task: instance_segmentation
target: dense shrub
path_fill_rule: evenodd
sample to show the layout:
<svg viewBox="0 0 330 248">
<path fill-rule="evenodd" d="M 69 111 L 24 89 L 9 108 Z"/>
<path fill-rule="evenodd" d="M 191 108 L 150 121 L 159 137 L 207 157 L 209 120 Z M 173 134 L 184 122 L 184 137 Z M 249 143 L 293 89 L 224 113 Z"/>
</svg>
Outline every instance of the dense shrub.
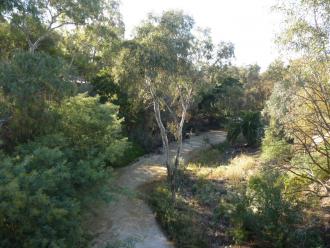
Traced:
<svg viewBox="0 0 330 248">
<path fill-rule="evenodd" d="M 59 118 L 59 123 L 54 130 L 54 134 L 39 137 L 30 142 L 18 146 L 12 155 L 1 155 L 0 180 L 0 247 L 86 247 L 83 235 L 83 231 L 80 226 L 82 206 L 101 194 L 100 188 L 111 175 L 111 169 L 108 165 L 120 163 L 121 158 L 128 146 L 126 140 L 120 134 L 120 121 L 117 117 L 117 107 L 111 104 L 100 104 L 98 98 L 87 97 L 82 94 L 65 101 L 59 109 L 54 109 Z"/>
<path fill-rule="evenodd" d="M 82 231 L 79 224 L 80 205 L 78 200 L 75 196 L 74 182 L 71 177 L 70 167 L 74 166 L 67 159 L 64 153 L 57 148 L 51 148 L 34 145 L 30 147 L 34 149 L 34 153 L 22 153 L 16 158 L 1 156 L 2 163 L 0 169 L 0 247 L 78 247 L 80 242 Z"/>
<path fill-rule="evenodd" d="M 233 119 L 228 125 L 228 131 L 227 140 L 231 143 L 235 143 L 237 140 L 240 134 L 242 134 L 246 140 L 248 145 L 253 146 L 257 145 L 260 141 L 262 136 L 262 127 L 263 127 L 261 119 L 260 114 L 259 112 L 255 112 L 247 111 L 248 112 L 243 112 L 240 117 Z"/>
<path fill-rule="evenodd" d="M 227 141 L 231 144 L 235 143 L 240 135 L 242 131 L 241 128 L 241 120 L 239 119 L 232 119 L 227 126 Z"/>
<path fill-rule="evenodd" d="M 179 199 L 177 201 L 174 205 L 171 196 L 171 192 L 166 183 L 160 183 L 154 188 L 149 197 L 149 202 L 154 211 L 158 214 L 156 217 L 169 236 L 175 243 L 177 248 L 189 247 L 193 248 L 208 247 L 207 242 L 205 236 L 204 230 L 200 226 L 195 223 L 196 219 L 194 212 L 186 203 Z"/>
<path fill-rule="evenodd" d="M 111 166 L 115 167 L 119 167 L 126 166 L 131 163 L 133 162 L 141 156 L 145 154 L 145 152 L 140 145 L 136 144 L 137 143 L 130 142 L 127 146 L 123 154 L 120 159 L 116 163 Z"/>
<path fill-rule="evenodd" d="M 228 217 L 232 226 L 231 233 L 237 243 L 253 240 L 258 247 L 323 247 L 317 232 L 309 230 L 308 226 L 304 221 L 303 205 L 292 197 L 290 199 L 286 197 L 284 193 L 285 187 L 283 179 L 276 174 L 268 172 L 251 178 L 246 189 L 241 189 L 241 193 L 234 193 L 225 201 L 221 205 L 219 209 L 220 215 Z"/>
<path fill-rule="evenodd" d="M 74 86 L 71 80 L 68 67 L 64 61 L 59 58 L 55 58 L 43 53 L 17 53 L 10 62 L 0 62 L 0 108 L 7 111 L 0 111 L 0 120 L 4 120 L 3 127 L 0 131 L 0 137 L 3 141 L 6 149 L 11 148 L 21 142 L 25 142 L 39 135 L 43 135 L 52 130 L 57 119 L 54 115 L 50 108 L 50 104 L 58 103 L 64 98 L 73 92 Z"/>
<path fill-rule="evenodd" d="M 119 107 L 118 116 L 124 119 L 123 126 L 123 131 L 130 140 L 147 152 L 152 151 L 161 145 L 161 139 L 155 119 L 153 111 L 149 108 L 145 108 L 142 100 L 139 95 L 139 89 L 135 88 L 138 86 L 134 83 L 128 83 L 130 79 L 122 80 L 117 83 L 111 71 L 107 70 L 101 70 L 92 80 L 92 89 L 90 92 L 91 96 L 96 94 L 100 96 L 100 102 L 103 103 L 110 101 Z"/>
<path fill-rule="evenodd" d="M 243 89 L 242 84 L 238 79 L 234 72 L 230 72 L 230 68 L 224 69 L 221 72 L 219 71 L 215 73 L 212 84 L 207 87 L 204 87 L 199 94 L 200 99 L 192 111 L 191 118 L 189 121 L 191 128 L 201 131 L 205 131 L 210 128 L 218 128 L 227 122 L 231 118 L 237 114 L 242 109 L 244 92 Z"/>
<path fill-rule="evenodd" d="M 104 159 L 109 165 L 115 165 L 123 155 L 123 154 L 127 147 L 127 143 L 126 138 L 123 138 L 121 132 L 121 124 L 122 120 L 117 117 L 118 111 L 118 107 L 110 103 L 101 104 L 98 97 L 89 97 L 83 94 L 80 94 L 65 101 L 57 111 L 61 119 L 59 129 L 69 140 L 74 145 L 76 149 L 80 151 L 82 156 L 97 157 Z"/>
</svg>

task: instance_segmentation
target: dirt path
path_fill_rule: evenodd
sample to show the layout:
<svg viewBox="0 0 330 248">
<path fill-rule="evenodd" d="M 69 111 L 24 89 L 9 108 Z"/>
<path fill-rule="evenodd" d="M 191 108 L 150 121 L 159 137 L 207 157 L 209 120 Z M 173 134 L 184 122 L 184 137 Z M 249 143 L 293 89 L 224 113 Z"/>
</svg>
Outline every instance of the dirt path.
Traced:
<svg viewBox="0 0 330 248">
<path fill-rule="evenodd" d="M 133 194 L 126 195 L 120 195 L 117 200 L 110 204 L 99 209 L 88 225 L 95 238 L 92 242 L 92 247 L 99 248 L 103 248 L 114 240 L 133 240 L 136 248 L 174 248 L 173 244 L 169 242 L 157 223 L 153 213 L 146 203 L 134 195 L 136 193 L 139 186 L 157 179 L 166 174 L 166 168 L 160 165 L 165 160 L 161 154 L 151 154 L 140 158 L 137 162 L 118 171 L 117 185 L 125 188 Z M 191 151 L 206 148 L 211 144 L 222 143 L 225 139 L 225 133 L 221 131 L 211 131 L 201 135 L 192 137 L 184 142 L 182 155 L 185 160 Z M 174 146 L 172 143 L 171 148 L 171 156 L 174 157 Z"/>
</svg>

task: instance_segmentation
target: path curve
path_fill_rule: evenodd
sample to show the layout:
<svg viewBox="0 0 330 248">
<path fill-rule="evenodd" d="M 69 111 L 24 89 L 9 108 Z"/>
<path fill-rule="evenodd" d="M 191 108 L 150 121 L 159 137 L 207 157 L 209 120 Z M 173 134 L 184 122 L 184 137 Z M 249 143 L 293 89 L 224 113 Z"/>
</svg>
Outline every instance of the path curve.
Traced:
<svg viewBox="0 0 330 248">
<path fill-rule="evenodd" d="M 166 168 L 161 165 L 164 161 L 164 156 L 161 154 L 152 154 L 142 157 L 136 162 L 131 165 L 118 170 L 118 178 L 116 182 L 118 186 L 126 188 L 130 192 L 134 192 L 129 196 L 125 195 L 121 195 L 113 202 L 97 210 L 96 214 L 93 218 L 92 223 L 88 223 L 91 233 L 96 236 L 92 242 L 92 247 L 97 248 L 103 248 L 114 240 L 134 240 L 135 248 L 174 248 L 174 245 L 168 240 L 156 221 L 154 213 L 145 202 L 137 197 L 134 197 L 134 193 L 137 192 L 139 186 L 157 179 L 166 174 Z M 192 137 L 184 141 L 183 146 L 182 155 L 183 159 L 188 159 L 190 151 L 204 149 L 210 146 L 210 144 L 217 144 L 223 142 L 226 136 L 224 131 L 211 131 Z M 175 147 L 173 143 L 170 145 L 171 157 L 174 157 L 175 151 Z"/>
</svg>

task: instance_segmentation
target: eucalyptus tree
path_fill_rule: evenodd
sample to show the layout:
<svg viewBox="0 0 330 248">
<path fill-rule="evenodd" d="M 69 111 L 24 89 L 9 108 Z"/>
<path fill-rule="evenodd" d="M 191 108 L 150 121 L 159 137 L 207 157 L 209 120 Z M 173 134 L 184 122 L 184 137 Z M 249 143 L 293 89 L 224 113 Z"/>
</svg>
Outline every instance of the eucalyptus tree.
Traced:
<svg viewBox="0 0 330 248">
<path fill-rule="evenodd" d="M 316 187 L 308 187 L 308 191 L 318 194 L 323 191 L 323 195 L 328 196 L 330 191 L 330 128 L 329 124 L 330 120 L 329 104 L 330 100 L 330 89 L 329 85 L 330 75 L 329 65 L 330 39 L 330 2 L 326 0 L 289 0 L 281 3 L 278 7 L 285 15 L 285 27 L 279 39 L 281 45 L 295 54 L 295 59 L 290 62 L 290 66 L 285 70 L 285 74 L 281 81 L 275 84 L 274 90 L 267 107 L 273 123 L 276 123 L 275 133 L 282 134 L 286 139 L 291 141 L 294 155 L 290 162 L 285 161 L 283 167 L 291 172 L 308 185 L 312 183 Z"/>
<path fill-rule="evenodd" d="M 217 61 L 215 49 L 208 34 L 204 32 L 197 32 L 194 28 L 194 20 L 189 16 L 177 11 L 168 11 L 159 16 L 152 15 L 136 29 L 135 37 L 132 41 L 126 42 L 118 58 L 117 65 L 114 69 L 114 75 L 118 78 L 123 77 L 135 83 L 140 87 L 140 95 L 146 103 L 151 103 L 153 108 L 155 118 L 160 131 L 164 153 L 166 158 L 165 163 L 167 170 L 168 181 L 171 188 L 173 201 L 175 201 L 177 186 L 177 173 L 180 161 L 182 149 L 183 129 L 184 124 L 187 119 L 187 113 L 197 93 L 207 78 L 205 74 L 210 63 Z M 170 158 L 169 136 L 175 137 L 176 145 L 173 162 Z"/>
<path fill-rule="evenodd" d="M 27 42 L 29 46 L 29 50 L 33 52 L 39 47 L 41 42 L 47 38 L 53 31 L 68 25 L 82 25 L 91 23 L 105 15 L 109 15 L 112 13 L 105 13 L 109 8 L 109 6 L 113 6 L 110 1 L 104 0 L 94 0 L 92 1 L 78 0 L 15 0 L 13 1 L 5 1 L 1 8 L 1 14 L 3 18 L 24 33 Z"/>
<path fill-rule="evenodd" d="M 105 21 L 97 21 L 87 26 L 75 29 L 73 32 L 68 32 L 63 35 L 62 44 L 62 51 L 70 66 L 76 69 L 83 81 L 91 81 L 99 71 L 109 68 L 113 65 L 116 55 L 120 49 L 122 44 L 124 31 L 122 25 L 114 23 L 109 20 Z"/>
<path fill-rule="evenodd" d="M 283 32 L 279 36 L 278 41 L 287 48 L 290 52 L 294 51 L 301 55 L 302 55 L 319 60 L 329 60 L 330 44 L 330 2 L 327 0 L 281 0 L 275 8 L 285 15 Z"/>
</svg>

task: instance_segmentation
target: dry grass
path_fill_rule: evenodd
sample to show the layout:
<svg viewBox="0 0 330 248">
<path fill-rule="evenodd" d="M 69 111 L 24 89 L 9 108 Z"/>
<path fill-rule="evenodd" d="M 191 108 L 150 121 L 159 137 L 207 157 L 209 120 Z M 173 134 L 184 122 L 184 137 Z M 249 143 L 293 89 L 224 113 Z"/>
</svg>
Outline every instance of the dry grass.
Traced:
<svg viewBox="0 0 330 248">
<path fill-rule="evenodd" d="M 192 162 L 187 165 L 186 169 L 198 177 L 202 177 L 208 179 L 226 179 L 232 181 L 233 183 L 243 181 L 241 180 L 246 180 L 252 175 L 256 173 L 259 162 L 256 155 L 252 155 L 240 154 L 229 160 L 228 163 L 219 165 Z"/>
</svg>

